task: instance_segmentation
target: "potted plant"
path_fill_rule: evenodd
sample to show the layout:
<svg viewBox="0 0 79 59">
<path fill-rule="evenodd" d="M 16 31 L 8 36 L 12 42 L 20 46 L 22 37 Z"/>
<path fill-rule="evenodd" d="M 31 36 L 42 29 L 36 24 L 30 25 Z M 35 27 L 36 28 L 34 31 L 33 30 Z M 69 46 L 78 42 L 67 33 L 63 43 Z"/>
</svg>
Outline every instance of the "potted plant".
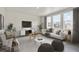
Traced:
<svg viewBox="0 0 79 59">
<path fill-rule="evenodd" d="M 41 24 L 39 25 L 38 26 L 40 33 L 42 30 L 42 24 Z"/>
</svg>

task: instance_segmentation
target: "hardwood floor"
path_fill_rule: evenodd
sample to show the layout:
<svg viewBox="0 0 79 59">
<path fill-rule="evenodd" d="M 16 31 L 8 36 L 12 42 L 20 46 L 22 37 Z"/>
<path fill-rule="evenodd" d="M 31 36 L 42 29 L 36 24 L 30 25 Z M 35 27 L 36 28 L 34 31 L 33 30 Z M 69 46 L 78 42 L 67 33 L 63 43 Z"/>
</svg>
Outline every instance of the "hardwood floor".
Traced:
<svg viewBox="0 0 79 59">
<path fill-rule="evenodd" d="M 39 42 L 35 42 L 35 40 L 34 39 L 30 40 L 29 41 L 29 37 L 22 37 L 18 38 L 18 39 L 20 43 L 20 52 L 37 52 L 38 48 L 40 45 L 40 43 Z M 74 44 L 66 42 L 64 42 L 64 52 L 79 52 L 79 44 Z M 54 40 L 52 39 L 50 39 L 43 36 L 40 36 L 44 39 L 45 39 L 44 43 L 50 43 Z"/>
</svg>

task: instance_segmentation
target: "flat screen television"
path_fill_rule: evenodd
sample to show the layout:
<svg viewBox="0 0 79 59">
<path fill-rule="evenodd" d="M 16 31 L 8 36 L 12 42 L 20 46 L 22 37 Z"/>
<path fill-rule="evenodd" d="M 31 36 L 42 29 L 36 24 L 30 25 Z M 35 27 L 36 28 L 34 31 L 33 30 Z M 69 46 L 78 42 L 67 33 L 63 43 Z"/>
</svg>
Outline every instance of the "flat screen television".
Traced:
<svg viewBox="0 0 79 59">
<path fill-rule="evenodd" d="M 22 21 L 22 28 L 27 28 L 31 27 L 32 23 L 31 21 Z"/>
</svg>

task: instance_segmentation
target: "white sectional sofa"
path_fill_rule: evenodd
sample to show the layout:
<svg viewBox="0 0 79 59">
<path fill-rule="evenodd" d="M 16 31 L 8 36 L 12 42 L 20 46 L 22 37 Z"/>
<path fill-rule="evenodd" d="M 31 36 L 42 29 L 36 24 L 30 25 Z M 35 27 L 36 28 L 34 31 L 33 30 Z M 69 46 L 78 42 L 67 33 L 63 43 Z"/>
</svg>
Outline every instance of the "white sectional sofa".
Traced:
<svg viewBox="0 0 79 59">
<path fill-rule="evenodd" d="M 63 30 L 62 29 L 59 35 L 57 34 L 56 33 L 57 30 L 55 30 L 52 32 L 46 32 L 46 29 L 43 29 L 42 32 L 43 35 L 50 38 L 57 39 L 64 40 L 65 36 L 65 34 Z"/>
<path fill-rule="evenodd" d="M 58 35 L 54 33 L 49 33 L 50 35 L 50 37 L 62 40 L 64 40 L 65 36 L 65 34 L 63 33 L 59 35 Z"/>
</svg>

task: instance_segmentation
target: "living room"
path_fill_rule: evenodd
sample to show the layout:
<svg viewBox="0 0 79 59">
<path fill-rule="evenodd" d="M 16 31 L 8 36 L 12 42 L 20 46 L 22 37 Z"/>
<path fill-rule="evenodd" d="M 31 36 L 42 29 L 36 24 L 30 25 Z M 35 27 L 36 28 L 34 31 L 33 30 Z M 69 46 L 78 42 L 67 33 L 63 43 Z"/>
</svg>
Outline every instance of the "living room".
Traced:
<svg viewBox="0 0 79 59">
<path fill-rule="evenodd" d="M 78 21 L 77 17 L 78 19 L 77 13 L 79 8 L 67 7 L 0 7 L 0 32 L 1 46 L 0 51 L 2 51 L 2 52 L 7 50 L 9 52 L 16 52 L 14 51 L 19 52 L 37 52 L 39 47 L 44 43 L 48 43 L 51 44 L 53 40 L 58 40 L 62 41 L 64 46 L 63 51 L 66 52 L 75 52 L 79 51 L 79 44 L 74 44 L 79 42 L 78 37 L 78 33 L 77 33 L 79 30 L 78 31 L 78 26 L 75 25 L 78 25 Z M 17 43 L 17 46 L 16 47 L 12 47 L 13 41 L 14 38 Z M 14 32 L 9 32 L 10 31 L 10 27 L 12 27 L 11 30 L 12 28 Z M 18 49 L 20 51 L 17 51 L 17 47 Z M 4 37 L 5 35 L 5 39 Z M 75 19 L 77 20 L 74 20 Z M 8 28 L 8 31 L 7 30 Z"/>
</svg>

